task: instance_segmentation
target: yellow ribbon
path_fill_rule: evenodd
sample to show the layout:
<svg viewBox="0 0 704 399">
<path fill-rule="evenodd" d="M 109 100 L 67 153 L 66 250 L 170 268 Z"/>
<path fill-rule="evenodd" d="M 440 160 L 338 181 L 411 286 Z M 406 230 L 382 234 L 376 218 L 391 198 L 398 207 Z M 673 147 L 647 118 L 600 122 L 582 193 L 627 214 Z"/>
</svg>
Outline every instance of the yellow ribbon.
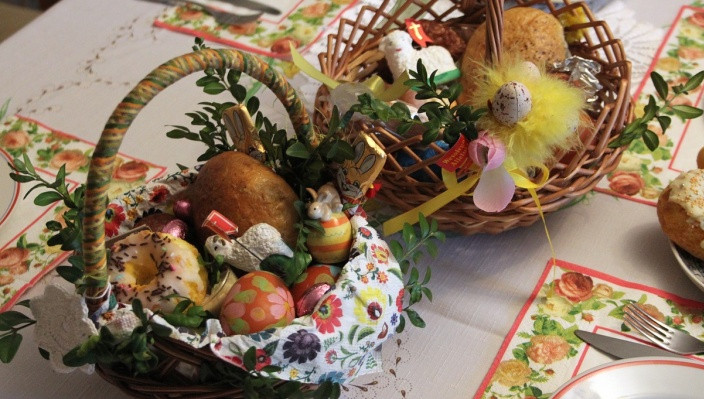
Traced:
<svg viewBox="0 0 704 399">
<path fill-rule="evenodd" d="M 391 101 L 396 100 L 402 96 L 409 88 L 404 84 L 409 78 L 408 72 L 404 72 L 390 87 L 386 87 L 384 81 L 377 75 L 373 75 L 361 83 L 371 90 L 374 96 L 381 101 Z M 292 63 L 307 75 L 325 85 L 331 90 L 340 85 L 341 83 L 324 74 L 307 61 L 291 44 L 290 46 Z"/>
<path fill-rule="evenodd" d="M 459 183 L 457 180 L 456 172 L 449 172 L 442 168 L 442 178 L 447 190 L 415 208 L 401 214 L 387 221 L 382 225 L 383 229 L 384 235 L 390 235 L 400 231 L 405 223 L 413 224 L 418 221 L 418 214 L 422 213 L 427 216 L 433 213 L 460 196 L 465 194 L 472 195 L 469 191 L 478 181 L 481 176 L 481 169 L 476 165 L 472 165 L 470 172 L 475 172 Z M 517 187 L 527 189 L 535 201 L 541 216 L 544 220 L 541 206 L 535 190 L 545 184 L 549 175 L 549 169 L 543 165 L 537 166 L 541 171 L 541 179 L 537 182 L 533 182 L 521 169 L 517 168 L 511 159 L 507 159 L 503 164 Z"/>
</svg>

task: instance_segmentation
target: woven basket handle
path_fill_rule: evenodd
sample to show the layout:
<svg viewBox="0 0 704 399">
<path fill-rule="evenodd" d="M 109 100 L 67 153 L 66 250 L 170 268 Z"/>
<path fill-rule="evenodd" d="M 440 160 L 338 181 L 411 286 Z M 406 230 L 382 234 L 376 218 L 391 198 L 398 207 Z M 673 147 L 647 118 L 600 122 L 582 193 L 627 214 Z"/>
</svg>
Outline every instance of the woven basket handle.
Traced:
<svg viewBox="0 0 704 399">
<path fill-rule="evenodd" d="M 486 49 L 485 60 L 488 65 L 498 65 L 501 61 L 502 42 L 503 22 L 503 16 L 504 0 L 490 0 L 487 2 L 486 25 Z"/>
<path fill-rule="evenodd" d="M 258 58 L 235 50 L 227 49 L 207 49 L 177 57 L 161 65 L 144 78 L 122 101 L 113 112 L 106 124 L 93 155 L 87 179 L 87 186 L 85 197 L 82 246 L 87 288 L 86 297 L 99 297 L 106 287 L 100 287 L 106 280 L 105 217 L 107 199 L 107 189 L 112 177 L 117 153 L 127 129 L 144 106 L 160 92 L 186 75 L 209 68 L 228 68 L 238 70 L 261 82 L 271 89 L 284 106 L 287 111 L 299 140 L 312 140 L 313 127 L 305 108 L 294 90 L 280 74 Z"/>
</svg>

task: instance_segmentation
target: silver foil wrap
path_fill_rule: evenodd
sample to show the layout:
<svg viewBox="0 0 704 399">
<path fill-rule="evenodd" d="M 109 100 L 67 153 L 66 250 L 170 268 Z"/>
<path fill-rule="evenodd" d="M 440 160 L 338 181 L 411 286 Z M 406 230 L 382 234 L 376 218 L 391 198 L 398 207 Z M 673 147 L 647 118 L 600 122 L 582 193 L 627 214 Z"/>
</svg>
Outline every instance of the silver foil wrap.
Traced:
<svg viewBox="0 0 704 399">
<path fill-rule="evenodd" d="M 587 59 L 577 56 L 571 56 L 560 62 L 554 63 L 552 72 L 560 72 L 568 74 L 568 81 L 578 87 L 584 90 L 586 97 L 587 107 L 593 111 L 598 111 L 601 106 L 601 101 L 597 93 L 603 87 L 597 78 L 597 74 L 601 72 L 601 65 L 594 60 Z"/>
</svg>

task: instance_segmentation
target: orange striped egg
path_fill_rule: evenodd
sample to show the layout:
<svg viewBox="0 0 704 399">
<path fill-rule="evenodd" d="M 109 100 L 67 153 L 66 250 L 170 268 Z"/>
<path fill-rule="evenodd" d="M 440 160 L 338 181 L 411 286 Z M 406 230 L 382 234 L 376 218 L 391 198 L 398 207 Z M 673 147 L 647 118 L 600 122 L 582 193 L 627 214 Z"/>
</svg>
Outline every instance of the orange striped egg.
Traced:
<svg viewBox="0 0 704 399">
<path fill-rule="evenodd" d="M 347 260 L 352 242 L 352 231 L 351 224 L 347 216 L 341 212 L 332 213 L 330 220 L 321 222 L 324 232 L 313 231 L 308 235 L 307 244 L 310 253 L 314 260 L 320 263 L 339 263 Z"/>
</svg>

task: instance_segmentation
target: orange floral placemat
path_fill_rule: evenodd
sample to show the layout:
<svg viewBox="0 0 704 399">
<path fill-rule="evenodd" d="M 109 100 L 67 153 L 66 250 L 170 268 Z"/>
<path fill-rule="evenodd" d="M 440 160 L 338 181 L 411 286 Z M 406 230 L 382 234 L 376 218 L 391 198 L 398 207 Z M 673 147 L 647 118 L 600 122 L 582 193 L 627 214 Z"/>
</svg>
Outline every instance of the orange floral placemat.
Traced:
<svg viewBox="0 0 704 399">
<path fill-rule="evenodd" d="M 695 169 L 697 152 L 704 146 L 704 135 L 699 134 L 704 128 L 704 119 L 684 120 L 673 114 L 668 114 L 672 119 L 671 125 L 664 135 L 657 121 L 649 124 L 649 129 L 656 133 L 660 140 L 660 146 L 654 151 L 650 151 L 641 140 L 634 140 L 624 153 L 616 170 L 599 183 L 596 190 L 647 204 L 655 205 L 660 192 L 683 171 Z M 642 116 L 650 95 L 657 95 L 650 77 L 650 72 L 655 71 L 662 75 L 670 86 L 682 84 L 691 76 L 703 69 L 704 61 L 704 9 L 691 6 L 684 6 L 680 10 L 660 46 L 642 82 L 633 82 L 638 85 L 634 95 L 636 117 Z M 698 89 L 678 98 L 672 103 L 696 106 L 701 102 L 703 91 Z M 694 2 L 698 7 L 704 6 L 701 2 Z"/>
<path fill-rule="evenodd" d="M 212 41 L 262 55 L 278 58 L 287 58 L 289 54 L 289 43 L 293 44 L 302 54 L 322 36 L 326 28 L 338 20 L 343 12 L 356 4 L 359 0 L 284 0 L 275 2 L 261 1 L 282 11 L 280 15 L 264 14 L 256 21 L 240 25 L 226 25 L 218 23 L 212 17 L 197 6 L 185 5 L 169 8 L 154 21 L 156 26 L 200 37 Z M 204 0 L 203 3 L 217 7 L 218 2 Z"/>
<path fill-rule="evenodd" d="M 9 164 L 15 158 L 27 154 L 39 175 L 49 182 L 54 180 L 59 169 L 63 164 L 67 173 L 66 181 L 72 191 L 86 180 L 90 158 L 94 148 L 94 144 L 54 129 L 27 118 L 17 116 L 5 119 L 0 126 L 0 158 L 3 166 L 0 170 L 0 254 L 0 312 L 7 310 L 15 304 L 26 290 L 30 288 L 40 279 L 67 258 L 69 254 L 60 250 L 57 246 L 48 246 L 47 242 L 52 233 L 45 228 L 45 223 L 50 220 L 63 221 L 61 214 L 66 208 L 60 201 L 45 207 L 35 205 L 33 200 L 41 190 L 34 191 L 25 198 L 33 183 L 20 184 L 10 179 L 9 174 L 11 170 Z M 109 196 L 113 197 L 164 174 L 167 167 L 157 165 L 120 153 Z M 121 217 L 118 211 L 115 218 Z"/>
<path fill-rule="evenodd" d="M 559 260 L 550 260 L 530 297 L 521 310 L 474 398 L 479 399 L 537 399 L 546 398 L 569 379 L 583 371 L 612 360 L 584 343 L 573 333 L 579 329 L 614 335 L 645 343 L 636 332 L 631 331 L 623 322 L 623 307 L 630 303 L 638 302 L 650 313 L 669 325 L 698 337 L 704 337 L 704 303 L 683 298 L 656 288 L 628 281 L 591 269 Z M 691 357 L 703 361 L 704 357 Z"/>
</svg>

